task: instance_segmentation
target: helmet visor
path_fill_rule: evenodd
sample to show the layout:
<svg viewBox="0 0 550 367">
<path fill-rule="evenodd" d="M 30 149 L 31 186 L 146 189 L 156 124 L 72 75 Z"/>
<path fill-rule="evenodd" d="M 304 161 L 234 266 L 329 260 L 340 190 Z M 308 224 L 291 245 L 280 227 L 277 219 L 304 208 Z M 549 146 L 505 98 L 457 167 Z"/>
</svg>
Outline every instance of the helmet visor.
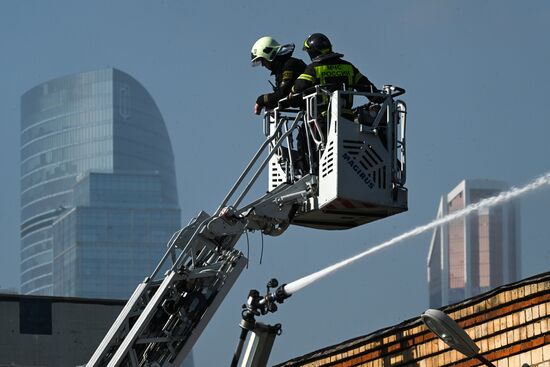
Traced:
<svg viewBox="0 0 550 367">
<path fill-rule="evenodd" d="M 254 69 L 257 65 L 258 66 L 262 65 L 262 57 L 260 56 L 256 56 L 255 58 L 253 54 L 252 57 L 252 61 L 250 63 Z"/>
<path fill-rule="evenodd" d="M 261 58 L 263 58 L 259 55 L 255 54 L 255 52 L 251 52 L 251 63 L 252 67 L 256 67 L 261 65 Z"/>
</svg>

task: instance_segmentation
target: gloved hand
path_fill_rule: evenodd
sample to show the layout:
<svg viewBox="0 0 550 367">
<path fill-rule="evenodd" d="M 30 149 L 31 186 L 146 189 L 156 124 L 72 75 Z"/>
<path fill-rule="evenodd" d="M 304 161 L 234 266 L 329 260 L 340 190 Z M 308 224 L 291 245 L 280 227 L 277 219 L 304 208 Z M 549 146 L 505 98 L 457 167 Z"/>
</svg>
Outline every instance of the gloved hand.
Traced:
<svg viewBox="0 0 550 367">
<path fill-rule="evenodd" d="M 256 103 L 254 107 L 254 112 L 256 115 L 260 115 L 263 107 L 261 106 L 257 103 Z"/>
</svg>

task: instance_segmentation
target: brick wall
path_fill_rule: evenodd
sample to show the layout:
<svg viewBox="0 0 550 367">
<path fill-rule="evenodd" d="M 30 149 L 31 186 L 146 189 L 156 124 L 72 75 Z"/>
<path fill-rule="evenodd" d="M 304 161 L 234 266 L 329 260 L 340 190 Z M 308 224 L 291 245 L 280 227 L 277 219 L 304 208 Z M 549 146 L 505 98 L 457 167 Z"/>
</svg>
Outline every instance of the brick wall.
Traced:
<svg viewBox="0 0 550 367">
<path fill-rule="evenodd" d="M 480 348 L 480 354 L 499 367 L 520 367 L 526 363 L 533 367 L 550 367 L 550 272 L 515 283 L 500 287 L 492 291 L 442 309 L 464 329 Z M 409 366 L 430 367 L 469 367 L 481 365 L 480 361 L 467 358 L 459 352 L 451 349 L 426 328 L 419 317 L 385 329 L 301 356 L 281 364 L 276 367 L 306 366 L 310 367 L 329 366 L 405 367 Z"/>
</svg>

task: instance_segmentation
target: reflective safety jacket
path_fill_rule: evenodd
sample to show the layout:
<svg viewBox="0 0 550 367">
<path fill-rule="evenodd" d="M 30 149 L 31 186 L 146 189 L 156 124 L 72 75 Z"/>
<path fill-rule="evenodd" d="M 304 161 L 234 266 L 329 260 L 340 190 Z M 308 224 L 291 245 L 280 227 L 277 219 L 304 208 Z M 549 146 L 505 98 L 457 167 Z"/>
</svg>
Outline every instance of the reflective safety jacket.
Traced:
<svg viewBox="0 0 550 367">
<path fill-rule="evenodd" d="M 335 53 L 331 53 L 326 55 L 322 55 L 312 60 L 312 63 L 308 65 L 304 71 L 297 79 L 292 89 L 292 93 L 300 93 L 305 92 L 316 85 L 325 86 L 332 91 L 346 89 L 353 89 L 363 92 L 378 92 L 378 90 L 370 80 L 359 72 L 359 70 L 349 62 L 342 59 L 343 54 Z M 353 103 L 352 96 L 349 96 L 345 108 L 351 108 Z M 324 99 L 322 103 L 328 103 Z"/>
<path fill-rule="evenodd" d="M 276 83 L 274 88 L 274 92 L 260 95 L 256 101 L 257 104 L 268 109 L 272 109 L 277 107 L 279 100 L 288 96 L 298 76 L 304 72 L 306 65 L 302 60 L 292 57 L 287 56 L 282 58 L 278 57 L 273 61 L 272 70 L 272 75 L 275 75 Z"/>
</svg>

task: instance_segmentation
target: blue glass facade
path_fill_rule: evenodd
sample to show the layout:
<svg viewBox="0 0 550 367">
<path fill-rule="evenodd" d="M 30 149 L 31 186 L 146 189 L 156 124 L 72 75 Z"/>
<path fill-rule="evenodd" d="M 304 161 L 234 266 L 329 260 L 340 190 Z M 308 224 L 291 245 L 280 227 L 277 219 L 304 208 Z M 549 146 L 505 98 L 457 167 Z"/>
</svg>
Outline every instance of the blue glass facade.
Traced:
<svg viewBox="0 0 550 367">
<path fill-rule="evenodd" d="M 180 219 L 173 154 L 164 121 L 151 96 L 138 82 L 126 73 L 112 68 L 62 77 L 36 86 L 21 97 L 21 293 L 29 294 L 60 295 L 119 298 L 127 296 L 150 270 L 159 259 L 171 234 L 180 228 Z M 112 283 L 117 276 L 123 281 Z"/>
<path fill-rule="evenodd" d="M 53 224 L 53 295 L 59 295 L 98 298 L 128 298 L 139 282 L 154 269 L 165 250 L 164 245 L 181 222 L 179 209 L 161 203 L 161 182 L 159 174 L 107 173 L 91 173 L 79 178 L 74 190 L 74 199 L 75 207 L 62 214 Z"/>
</svg>

